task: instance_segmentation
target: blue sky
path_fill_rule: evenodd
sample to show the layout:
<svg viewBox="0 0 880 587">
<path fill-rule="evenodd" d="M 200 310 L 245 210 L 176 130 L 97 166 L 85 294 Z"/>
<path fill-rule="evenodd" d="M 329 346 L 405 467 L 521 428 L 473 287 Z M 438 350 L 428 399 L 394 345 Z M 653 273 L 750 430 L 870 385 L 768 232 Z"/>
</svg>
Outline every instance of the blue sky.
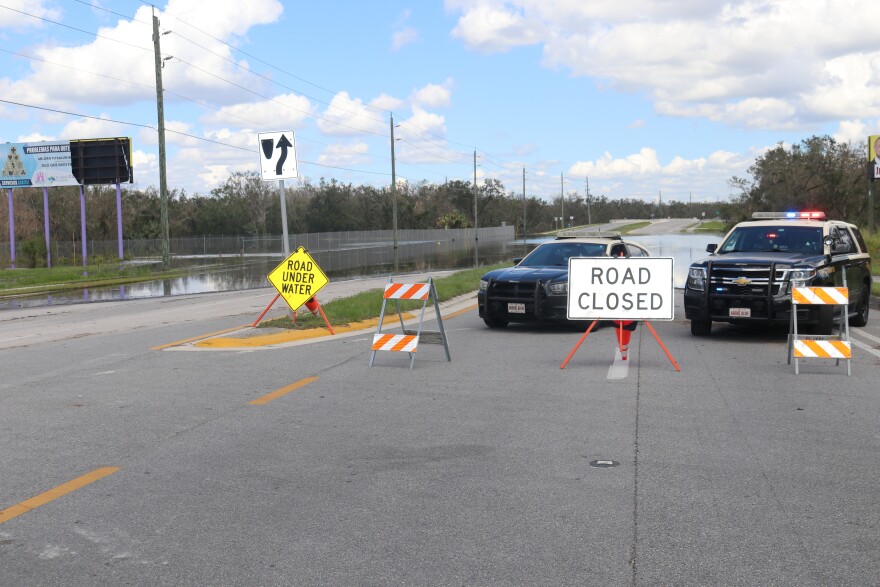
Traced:
<svg viewBox="0 0 880 587">
<path fill-rule="evenodd" d="M 780 141 L 791 145 L 817 133 L 860 145 L 880 128 L 880 32 L 865 16 L 875 5 L 865 1 L 713 0 L 634 0 L 622 2 L 575 0 L 462 0 L 301 2 L 272 0 L 172 0 L 155 4 L 162 34 L 169 187 L 206 195 L 235 171 L 259 171 L 258 132 L 294 130 L 300 178 L 316 182 L 322 177 L 357 184 L 388 185 L 391 180 L 389 116 L 394 115 L 398 181 L 439 183 L 453 179 L 472 180 L 475 150 L 478 181 L 493 177 L 520 195 L 524 168 L 527 194 L 550 200 L 560 194 L 562 176 L 566 193 L 590 191 L 594 197 L 724 201 L 732 194 L 728 179 L 744 175 L 757 156 Z M 134 0 L 0 0 L 0 143 L 132 136 L 137 186 L 158 185 L 157 123 L 150 5 Z"/>
</svg>

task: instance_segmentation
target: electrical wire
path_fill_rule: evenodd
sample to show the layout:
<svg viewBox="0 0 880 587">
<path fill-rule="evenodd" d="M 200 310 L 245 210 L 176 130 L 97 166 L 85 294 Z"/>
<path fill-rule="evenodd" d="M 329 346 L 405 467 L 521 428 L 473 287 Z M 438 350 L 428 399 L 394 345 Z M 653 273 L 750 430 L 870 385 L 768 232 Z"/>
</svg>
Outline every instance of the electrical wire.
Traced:
<svg viewBox="0 0 880 587">
<path fill-rule="evenodd" d="M 95 116 L 28 104 L 7 100 L 0 98 L 0 103 L 4 103 L 18 106 L 35 109 L 72 116 L 97 120 L 130 126 L 152 129 L 158 132 L 158 128 L 152 125 L 99 117 Z M 183 136 L 205 142 L 219 145 L 225 147 L 253 153 L 253 149 L 230 144 L 171 129 L 166 128 L 164 132 Z M 373 175 L 377 175 L 390 176 L 390 173 L 351 169 L 324 164 L 298 159 L 297 164 L 301 163 L 323 167 Z"/>
</svg>

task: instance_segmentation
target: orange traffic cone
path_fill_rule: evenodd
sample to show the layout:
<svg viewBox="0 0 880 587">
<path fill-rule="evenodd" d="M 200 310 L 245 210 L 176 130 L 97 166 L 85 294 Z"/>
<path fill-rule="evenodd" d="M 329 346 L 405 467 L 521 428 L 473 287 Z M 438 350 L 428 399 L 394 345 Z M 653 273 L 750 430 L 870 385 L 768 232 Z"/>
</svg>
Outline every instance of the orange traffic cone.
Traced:
<svg viewBox="0 0 880 587">
<path fill-rule="evenodd" d="M 635 329 L 637 324 L 635 321 L 623 320 L 615 320 L 616 327 L 615 330 L 617 337 L 622 360 L 628 360 L 628 351 L 632 333 Z"/>
<path fill-rule="evenodd" d="M 319 312 L 319 305 L 315 297 L 311 297 L 305 303 L 306 308 L 314 315 L 318 316 Z"/>
</svg>

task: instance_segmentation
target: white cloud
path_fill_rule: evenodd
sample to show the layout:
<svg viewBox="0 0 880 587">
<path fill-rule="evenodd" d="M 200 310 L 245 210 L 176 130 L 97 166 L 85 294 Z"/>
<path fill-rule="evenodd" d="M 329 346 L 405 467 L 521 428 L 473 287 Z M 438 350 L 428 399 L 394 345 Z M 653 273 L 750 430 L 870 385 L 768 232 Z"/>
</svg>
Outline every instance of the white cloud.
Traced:
<svg viewBox="0 0 880 587">
<path fill-rule="evenodd" d="M 286 94 L 274 97 L 270 100 L 261 100 L 253 102 L 243 102 L 223 107 L 203 117 L 203 122 L 209 124 L 242 128 L 258 128 L 268 130 L 273 130 L 277 127 L 296 129 L 301 128 L 315 109 L 307 98 L 296 94 Z"/>
<path fill-rule="evenodd" d="M 130 135 L 133 127 L 104 119 L 104 114 L 99 119 L 89 118 L 83 118 L 74 120 L 66 124 L 60 134 L 60 140 L 76 140 L 96 138 L 125 137 Z"/>
<path fill-rule="evenodd" d="M 880 112 L 880 40 L 873 20 L 864 16 L 875 8 L 865 0 L 817 0 L 809 3 L 792 0 L 691 0 L 676 2 L 633 0 L 627 3 L 585 2 L 578 0 L 446 0 L 447 10 L 461 13 L 452 34 L 473 50 L 499 53 L 523 45 L 541 45 L 546 67 L 567 69 L 575 75 L 594 77 L 613 88 L 627 92 L 644 93 L 654 99 L 661 113 L 682 117 L 705 116 L 728 125 L 781 129 L 805 128 L 809 124 L 863 116 L 865 112 Z"/>
<path fill-rule="evenodd" d="M 366 142 L 357 142 L 348 144 L 340 144 L 328 145 L 319 157 L 317 162 L 324 165 L 350 167 L 348 166 L 359 165 L 369 163 L 371 159 L 368 154 L 369 148 Z"/>
<path fill-rule="evenodd" d="M 401 161 L 412 163 L 436 163 L 463 162 L 469 159 L 467 155 L 450 148 L 445 138 L 446 134 L 445 117 L 429 112 L 417 106 L 413 106 L 411 117 L 399 124 L 399 131 L 396 137 L 399 141 L 397 145 L 396 156 Z"/>
<path fill-rule="evenodd" d="M 389 111 L 394 111 L 403 108 L 405 104 L 405 102 L 399 99 L 383 93 L 379 96 L 369 102 L 370 105 L 376 108 Z"/>
<path fill-rule="evenodd" d="M 384 114 L 370 108 L 359 99 L 352 99 L 347 92 L 340 92 L 333 97 L 329 107 L 322 113 L 322 119 L 317 121 L 318 128 L 327 135 L 342 136 L 355 136 L 365 134 L 379 134 L 384 132 L 387 124 L 383 119 Z"/>
<path fill-rule="evenodd" d="M 26 51 L 35 58 L 30 63 L 32 73 L 3 89 L 7 99 L 34 105 L 69 108 L 80 103 L 107 105 L 120 105 L 155 99 L 154 57 L 152 47 L 152 14 L 150 6 L 140 6 L 132 21 L 119 20 L 114 25 L 100 28 L 95 39 L 88 43 L 76 46 L 38 45 Z M 249 94 L 246 89 L 260 89 L 268 83 L 250 74 L 244 61 L 235 62 L 228 45 L 184 26 L 181 21 L 199 23 L 199 28 L 219 39 L 233 42 L 252 27 L 275 21 L 280 15 L 283 7 L 278 0 L 215 0 L 209 3 L 170 0 L 166 11 L 158 14 L 162 30 L 161 44 L 162 54 L 174 58 L 164 62 L 162 74 L 168 104 L 180 99 L 176 95 L 218 103 L 231 102 Z"/>
<path fill-rule="evenodd" d="M 48 5 L 51 3 L 46 0 L 5 0 L 3 6 L 7 9 L 0 10 L 0 29 L 29 29 L 42 27 L 47 25 L 40 18 L 58 21 L 62 15 L 61 11 Z"/>
<path fill-rule="evenodd" d="M 452 79 L 448 78 L 442 85 L 434 84 L 428 84 L 418 89 L 414 90 L 410 97 L 411 104 L 432 108 L 447 107 L 451 105 L 451 93 Z"/>
<path fill-rule="evenodd" d="M 407 45 L 416 41 L 419 37 L 418 31 L 411 27 L 406 27 L 397 31 L 392 34 L 392 49 L 396 51 Z"/>
</svg>

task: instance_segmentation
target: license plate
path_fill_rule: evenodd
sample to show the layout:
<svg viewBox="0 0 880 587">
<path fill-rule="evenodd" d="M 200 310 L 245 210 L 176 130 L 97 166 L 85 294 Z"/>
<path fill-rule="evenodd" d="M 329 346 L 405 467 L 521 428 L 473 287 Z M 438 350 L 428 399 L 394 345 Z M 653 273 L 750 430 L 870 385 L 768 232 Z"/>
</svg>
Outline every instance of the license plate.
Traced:
<svg viewBox="0 0 880 587">
<path fill-rule="evenodd" d="M 523 314 L 526 312 L 525 308 L 525 304 L 521 303 L 508 303 L 508 313 Z"/>
<path fill-rule="evenodd" d="M 733 307 L 729 309 L 729 317 L 747 318 L 751 317 L 751 308 L 733 308 Z"/>
</svg>

